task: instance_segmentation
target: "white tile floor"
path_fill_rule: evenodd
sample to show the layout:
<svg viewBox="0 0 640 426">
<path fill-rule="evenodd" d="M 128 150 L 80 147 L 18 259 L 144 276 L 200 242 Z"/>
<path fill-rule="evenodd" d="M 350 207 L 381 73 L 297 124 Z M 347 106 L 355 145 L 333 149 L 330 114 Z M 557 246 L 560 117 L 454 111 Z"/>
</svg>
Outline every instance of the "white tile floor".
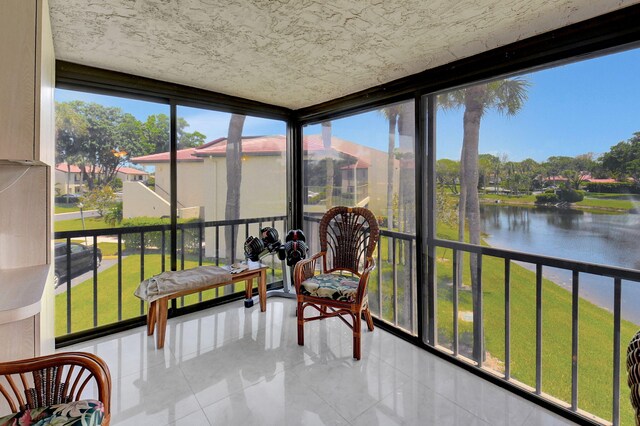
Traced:
<svg viewBox="0 0 640 426">
<path fill-rule="evenodd" d="M 353 361 L 350 330 L 336 318 L 305 324 L 305 347 L 298 347 L 296 339 L 295 305 L 293 301 L 282 299 L 268 299 L 267 313 L 260 313 L 258 307 L 246 309 L 238 302 L 169 320 L 165 348 L 158 351 L 143 327 L 62 349 L 90 351 L 104 358 L 110 367 L 113 381 L 112 406 L 112 426 L 136 425 L 319 425 L 323 424 L 366 425 L 563 425 L 571 423 L 551 413 L 403 341 L 379 329 L 363 332 L 362 361 Z"/>
</svg>

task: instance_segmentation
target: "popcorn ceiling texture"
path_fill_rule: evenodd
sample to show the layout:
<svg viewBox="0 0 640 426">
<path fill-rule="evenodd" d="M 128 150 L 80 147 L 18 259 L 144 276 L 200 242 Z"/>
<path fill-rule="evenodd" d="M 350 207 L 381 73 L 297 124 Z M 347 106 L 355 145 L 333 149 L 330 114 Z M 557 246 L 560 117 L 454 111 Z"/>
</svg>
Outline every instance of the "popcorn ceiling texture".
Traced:
<svg viewBox="0 0 640 426">
<path fill-rule="evenodd" d="M 58 59 L 205 89 L 296 109 L 330 100 L 525 38 L 587 19 L 636 3 L 640 0 L 374 0 L 364 1 L 342 0 L 49 0 L 56 55 Z"/>
</svg>

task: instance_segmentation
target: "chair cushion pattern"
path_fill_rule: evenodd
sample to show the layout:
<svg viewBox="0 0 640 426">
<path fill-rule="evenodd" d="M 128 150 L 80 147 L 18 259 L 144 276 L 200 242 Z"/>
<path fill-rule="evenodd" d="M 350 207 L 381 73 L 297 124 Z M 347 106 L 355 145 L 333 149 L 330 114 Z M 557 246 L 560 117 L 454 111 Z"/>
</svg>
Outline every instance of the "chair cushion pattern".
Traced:
<svg viewBox="0 0 640 426">
<path fill-rule="evenodd" d="M 319 274 L 301 283 L 300 288 L 301 293 L 305 295 L 330 299 L 343 302 L 354 303 L 356 298 L 357 291 L 359 283 L 359 278 L 334 274 Z"/>
<path fill-rule="evenodd" d="M 68 403 L 30 409 L 16 413 L 0 418 L 0 426 L 43 426 L 47 425 L 54 426 L 97 426 L 101 425 L 104 417 L 103 405 L 100 401 L 94 400 L 81 400 Z"/>
</svg>

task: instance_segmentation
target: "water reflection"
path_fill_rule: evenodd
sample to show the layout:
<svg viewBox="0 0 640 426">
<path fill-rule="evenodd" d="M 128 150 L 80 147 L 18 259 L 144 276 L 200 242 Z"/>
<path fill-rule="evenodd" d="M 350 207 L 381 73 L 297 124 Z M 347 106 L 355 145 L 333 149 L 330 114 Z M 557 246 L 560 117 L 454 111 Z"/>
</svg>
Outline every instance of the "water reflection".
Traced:
<svg viewBox="0 0 640 426">
<path fill-rule="evenodd" d="M 640 214 L 600 214 L 578 210 L 551 208 L 533 208 L 499 205 L 486 205 L 481 207 L 482 229 L 486 240 L 491 246 L 572 260 L 636 269 L 640 269 L 640 251 L 637 246 L 640 239 Z M 588 274 L 581 274 L 581 294 L 598 304 L 611 309 L 612 305 L 612 279 Z M 640 300 L 640 283 L 626 282 L 624 292 L 628 295 L 623 302 L 623 316 L 640 324 L 640 307 L 634 301 Z M 570 272 L 562 273 L 558 271 L 552 276 L 544 275 L 560 284 L 566 284 L 571 282 Z"/>
</svg>

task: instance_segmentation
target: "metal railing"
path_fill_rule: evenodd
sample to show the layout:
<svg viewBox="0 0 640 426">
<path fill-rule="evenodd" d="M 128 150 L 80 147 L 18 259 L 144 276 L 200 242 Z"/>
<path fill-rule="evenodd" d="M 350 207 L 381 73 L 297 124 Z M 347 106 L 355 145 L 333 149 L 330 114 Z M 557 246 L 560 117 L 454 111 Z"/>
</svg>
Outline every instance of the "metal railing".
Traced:
<svg viewBox="0 0 640 426">
<path fill-rule="evenodd" d="M 140 319 L 145 315 L 146 307 L 144 302 L 133 298 L 131 294 L 123 294 L 123 273 L 131 274 L 131 270 L 123 270 L 123 261 L 126 256 L 139 255 L 140 259 L 138 268 L 139 273 L 137 283 L 146 279 L 157 273 L 170 269 L 171 254 L 170 249 L 171 226 L 167 224 L 159 225 L 56 232 L 53 237 L 66 243 L 66 264 L 65 279 L 60 286 L 65 295 L 59 294 L 55 297 L 64 297 L 66 306 L 66 325 L 64 335 L 105 325 L 99 318 L 100 301 L 104 292 L 117 299 L 117 315 L 112 324 L 131 318 L 124 313 L 134 302 L 140 306 L 137 311 Z M 282 233 L 287 229 L 286 216 L 275 216 L 247 219 L 201 222 L 181 223 L 177 225 L 177 243 L 176 262 L 178 271 L 184 269 L 186 262 L 200 266 L 204 264 L 220 265 L 233 263 L 242 256 L 242 242 L 237 239 L 243 235 L 245 240 L 252 232 L 255 236 L 263 226 L 272 226 Z M 78 283 L 72 273 L 74 268 L 71 250 L 72 240 L 82 238 L 84 243 L 87 238 L 91 239 L 90 247 L 92 258 L 91 278 Z M 98 253 L 99 245 L 104 242 L 116 243 L 115 263 L 107 269 L 116 268 L 117 274 L 115 278 L 105 282 L 106 271 L 98 272 Z M 92 321 L 89 327 L 74 330 L 72 318 L 74 309 L 86 308 L 87 303 L 91 304 Z M 271 265 L 267 283 L 277 283 L 282 280 L 281 262 L 262 259 Z M 173 300 L 171 308 L 175 311 L 186 306 L 183 297 L 177 301 Z M 151 255 L 156 262 L 159 255 L 160 261 L 152 273 L 147 267 Z M 230 233 L 230 245 L 228 247 L 224 232 Z M 90 298 L 87 296 L 87 287 L 91 279 Z M 198 294 L 198 302 L 203 302 L 203 292 Z M 83 294 L 76 299 L 72 296 L 77 292 Z M 215 297 L 219 297 L 219 289 L 215 289 Z M 206 236 L 207 232 L 211 234 L 212 242 Z M 207 251 L 207 243 L 211 245 Z M 103 251 L 103 263 L 105 255 Z"/>
<path fill-rule="evenodd" d="M 427 334 L 435 337 L 427 345 L 484 370 L 489 369 L 506 382 L 558 404 L 557 399 L 543 392 L 543 353 L 544 278 L 545 267 L 568 271 L 571 277 L 570 294 L 571 305 L 570 396 L 565 408 L 584 417 L 585 413 L 579 403 L 580 343 L 579 325 L 580 313 L 580 284 L 582 275 L 596 275 L 610 278 L 613 284 L 613 312 L 611 381 L 612 385 L 611 423 L 620 424 L 622 289 L 623 281 L 640 282 L 640 271 L 617 267 L 588 263 L 439 239 L 429 239 L 427 265 L 430 271 L 425 277 L 433 282 L 418 283 L 416 267 L 416 235 L 381 229 L 380 240 L 376 254 L 377 267 L 369 282 L 369 298 L 372 314 L 385 323 L 406 333 L 416 336 L 418 331 L 417 288 L 420 284 L 436 299 L 433 305 L 437 311 L 438 301 L 437 268 L 451 268 L 451 308 L 452 339 L 450 349 L 438 343 L 438 312 L 431 313 L 434 321 L 424 323 Z M 100 287 L 103 283 L 97 270 L 97 249 L 100 237 L 113 236 L 117 245 L 117 321 L 123 321 L 123 241 L 135 234 L 140 242 L 136 254 L 140 254 L 139 279 L 143 280 L 150 275 L 145 269 L 145 255 L 156 254 L 161 255 L 161 271 L 167 270 L 170 225 L 155 225 L 132 228 L 115 228 L 99 230 L 57 232 L 55 239 L 65 239 L 68 249 L 73 238 L 91 238 L 93 245 L 93 266 L 91 288 L 91 299 L 73 300 L 71 280 L 66 282 L 66 333 L 73 333 L 71 317 L 74 303 L 81 304 L 91 303 L 94 328 L 98 325 Z M 187 261 L 213 264 L 234 263 L 238 248 L 237 240 L 240 235 L 249 236 L 254 225 L 258 229 L 267 225 L 276 227 L 283 235 L 287 229 L 286 216 L 226 221 L 185 223 L 178 225 L 178 250 L 176 254 L 177 269 L 185 269 Z M 535 373 L 531 388 L 513 375 L 512 307 L 514 302 L 512 277 L 513 265 L 531 264 L 532 289 L 535 301 L 535 348 Z M 484 258 L 499 259 L 503 276 L 502 288 L 504 323 L 504 367 L 500 372 L 486 364 L 483 269 Z M 464 256 L 475 257 L 476 280 L 471 291 L 477 292 L 473 310 L 473 349 L 471 357 L 464 353 L 459 342 L 461 305 L 460 295 L 462 279 L 458 267 Z M 304 228 L 311 253 L 319 252 L 318 231 L 319 217 L 304 215 Z M 228 228 L 231 233 L 231 260 L 221 255 L 224 232 Z M 435 254 L 437 248 L 451 250 L 451 265 L 436 263 Z M 213 236 L 213 256 L 206 256 L 206 236 L 207 231 Z M 269 281 L 277 282 L 279 262 L 274 262 Z M 71 276 L 71 253 L 67 249 L 67 276 Z M 153 233 L 160 233 L 153 238 L 160 243 L 155 246 L 148 243 Z M 145 305 L 139 301 L 139 315 L 144 316 Z M 181 306 L 171 305 L 175 312 L 186 305 L 180 300 Z M 201 293 L 198 300 L 203 301 Z"/>
<path fill-rule="evenodd" d="M 504 364 L 503 379 L 524 388 L 529 387 L 512 377 L 512 281 L 512 264 L 528 264 L 535 267 L 532 271 L 535 276 L 535 384 L 532 390 L 536 395 L 550 398 L 543 393 L 542 381 L 543 373 L 543 278 L 544 268 L 555 268 L 567 271 L 571 274 L 571 285 L 569 290 L 571 294 L 571 390 L 567 408 L 574 413 L 579 413 L 578 394 L 579 354 L 580 277 L 583 273 L 611 278 L 613 285 L 613 338 L 612 345 L 613 361 L 611 366 L 612 392 L 611 422 L 615 425 L 620 424 L 621 330 L 621 303 L 622 281 L 640 282 L 640 271 L 629 269 L 550 257 L 438 239 L 430 242 L 435 254 L 435 248 L 439 247 L 452 250 L 452 319 L 453 327 L 452 356 L 460 358 L 467 358 L 461 355 L 459 341 L 460 290 L 461 278 L 458 272 L 458 264 L 465 253 L 476 257 L 476 283 L 471 285 L 478 288 L 470 290 L 475 293 L 476 301 L 473 307 L 473 322 L 481 325 L 473 328 L 473 354 L 471 358 L 477 367 L 483 368 L 485 352 L 483 297 L 483 257 L 500 258 L 504 263 Z M 434 342 L 429 342 L 430 346 L 438 347 L 437 320 L 428 325 L 436 338 Z M 432 256 L 428 261 L 429 268 L 437 268 L 435 260 Z"/>
<path fill-rule="evenodd" d="M 425 322 L 425 327 L 436 338 L 427 345 L 484 370 L 488 370 L 507 382 L 558 405 L 558 398 L 543 392 L 543 316 L 545 312 L 543 292 L 546 268 L 552 268 L 567 271 L 570 276 L 571 324 L 570 353 L 570 395 L 563 408 L 586 418 L 590 414 L 579 404 L 578 381 L 580 370 L 579 331 L 580 303 L 585 300 L 580 297 L 581 276 L 589 274 L 610 278 L 613 285 L 613 313 L 611 379 L 611 393 L 612 401 L 610 422 L 615 425 L 620 425 L 621 342 L 622 302 L 622 281 L 640 282 L 640 271 L 618 267 L 588 263 L 439 239 L 431 239 L 428 245 L 430 255 L 427 264 L 432 270 L 426 277 L 432 280 L 435 312 L 431 323 Z M 378 267 L 369 280 L 369 298 L 372 314 L 380 320 L 409 334 L 416 335 L 418 328 L 415 259 L 415 235 L 380 229 L 380 240 L 376 254 Z M 513 302 L 512 281 L 513 265 L 532 264 L 530 273 L 533 297 L 535 301 L 534 335 L 530 335 L 535 342 L 535 371 L 532 387 L 513 375 L 512 306 Z M 501 286 L 504 313 L 504 349 L 503 370 L 499 371 L 486 362 L 485 331 L 487 320 L 484 316 L 483 262 L 484 258 L 495 258 L 502 263 L 501 270 L 504 280 Z M 459 341 L 461 308 L 460 297 L 462 279 L 458 267 L 465 255 L 468 263 L 474 255 L 477 281 L 475 290 L 477 299 L 473 307 L 473 322 L 476 326 L 472 328 L 473 350 L 470 355 L 464 352 Z M 438 340 L 438 268 L 451 268 L 451 307 L 452 341 L 450 347 L 442 346 Z M 317 237 L 319 217 L 304 216 L 305 231 L 312 252 L 319 251 Z M 444 266 L 435 260 L 436 248 L 451 250 L 451 263 Z M 410 298 L 404 291 L 410 288 Z M 423 288 L 428 287 L 428 283 L 423 283 Z"/>
</svg>

